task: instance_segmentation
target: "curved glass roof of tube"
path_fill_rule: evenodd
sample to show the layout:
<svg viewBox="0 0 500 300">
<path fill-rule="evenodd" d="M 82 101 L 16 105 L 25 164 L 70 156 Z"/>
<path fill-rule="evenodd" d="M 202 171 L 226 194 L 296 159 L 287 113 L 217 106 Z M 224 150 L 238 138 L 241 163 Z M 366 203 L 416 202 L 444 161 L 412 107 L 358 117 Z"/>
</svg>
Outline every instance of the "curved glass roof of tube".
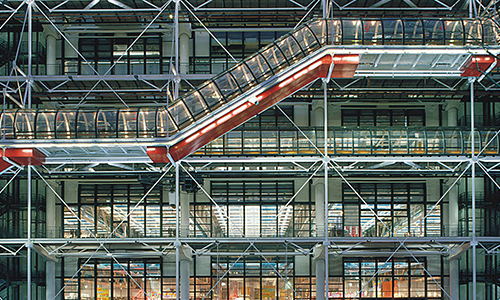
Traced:
<svg viewBox="0 0 500 300">
<path fill-rule="evenodd" d="M 0 116 L 1 134 L 8 139 L 16 139 L 132 138 L 168 137 L 173 135 L 257 85 L 325 45 L 381 45 L 390 46 L 413 45 L 427 46 L 431 45 L 468 46 L 487 46 L 498 45 L 500 41 L 498 26 L 489 19 L 356 19 L 340 18 L 342 19 L 314 19 L 285 35 L 234 66 L 174 101 L 168 107 L 128 109 L 106 109 L 8 110 Z"/>
</svg>

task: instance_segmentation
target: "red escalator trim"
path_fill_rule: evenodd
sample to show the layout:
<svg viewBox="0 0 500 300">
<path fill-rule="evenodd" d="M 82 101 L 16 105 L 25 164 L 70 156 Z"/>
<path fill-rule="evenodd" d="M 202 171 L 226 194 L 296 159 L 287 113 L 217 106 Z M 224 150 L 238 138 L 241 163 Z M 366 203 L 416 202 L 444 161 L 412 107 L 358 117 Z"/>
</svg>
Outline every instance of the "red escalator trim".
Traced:
<svg viewBox="0 0 500 300">
<path fill-rule="evenodd" d="M 41 165 L 45 164 L 46 156 L 36 148 L 6 148 L 5 151 L 5 156 L 13 161 L 18 164 L 23 166 L 28 165 Z M 3 156 L 3 151 L 0 151 L 0 157 Z"/>
<path fill-rule="evenodd" d="M 1 158 L 0 159 L 0 172 L 6 169 L 12 165 L 10 164 Z"/>
<path fill-rule="evenodd" d="M 147 154 L 154 163 L 165 163 L 169 161 L 168 156 L 167 158 L 168 151 L 167 147 L 163 147 L 159 146 L 157 147 L 147 147 Z"/>
<path fill-rule="evenodd" d="M 330 55 L 328 55 L 307 66 L 313 66 L 318 63 L 317 67 L 312 68 L 306 72 L 307 67 L 293 74 L 288 77 L 287 79 L 265 91 L 256 97 L 259 102 L 257 106 L 248 102 L 244 104 L 197 132 L 176 144 L 171 147 L 169 151 L 173 159 L 177 161 L 194 152 L 205 145 L 233 129 L 292 94 L 318 78 L 327 76 L 332 59 Z M 216 123 L 223 118 L 225 122 Z M 242 106 L 247 105 L 247 107 Z"/>
<path fill-rule="evenodd" d="M 491 65 L 496 62 L 496 58 L 492 56 L 488 55 L 476 55 L 470 57 L 465 63 L 460 70 L 461 72 L 461 77 L 479 77 L 490 68 Z"/>
<path fill-rule="evenodd" d="M 250 102 L 245 103 L 210 124 L 170 147 L 169 152 L 173 160 L 177 161 L 196 151 L 200 148 L 233 129 L 294 93 L 319 78 L 327 78 L 330 67 L 333 63 L 331 78 L 352 78 L 359 64 L 359 55 L 336 55 L 332 58 L 330 55 L 326 55 L 320 59 L 310 64 L 301 70 L 294 73 L 280 83 L 275 85 L 257 96 L 256 99 L 259 103 L 256 105 Z"/>
<path fill-rule="evenodd" d="M 350 54 L 346 54 L 344 55 L 335 55 L 333 58 L 333 64 L 334 64 L 331 76 L 333 78 L 352 78 L 354 75 L 358 65 L 359 65 L 359 55 L 355 54 L 356 55 Z"/>
</svg>

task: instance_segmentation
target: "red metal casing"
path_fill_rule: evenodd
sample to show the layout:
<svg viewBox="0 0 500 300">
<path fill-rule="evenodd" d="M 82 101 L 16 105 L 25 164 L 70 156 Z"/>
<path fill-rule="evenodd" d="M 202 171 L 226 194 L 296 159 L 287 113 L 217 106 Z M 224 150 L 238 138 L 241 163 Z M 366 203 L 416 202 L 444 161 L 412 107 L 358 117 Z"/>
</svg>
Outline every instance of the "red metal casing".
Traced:
<svg viewBox="0 0 500 300">
<path fill-rule="evenodd" d="M 477 55 L 469 57 L 460 70 L 461 72 L 461 77 L 480 77 L 490 68 L 492 64 L 496 62 L 496 58 L 492 56 L 488 55 Z"/>
<path fill-rule="evenodd" d="M 322 58 L 314 62 L 303 69 L 292 74 L 286 79 L 265 91 L 256 97 L 259 103 L 249 105 L 246 103 L 223 116 L 218 120 L 228 117 L 222 124 L 213 125 L 217 120 L 196 132 L 172 146 L 169 150 L 173 160 L 177 161 L 196 151 L 200 148 L 233 129 L 287 97 L 319 78 L 326 78 L 333 60 L 331 55 L 327 55 Z M 353 77 L 355 71 L 359 62 L 359 55 L 336 55 L 333 59 L 336 61 L 332 72 L 332 77 L 337 78 L 342 78 Z M 305 72 L 307 68 L 317 63 L 321 65 Z M 203 130 L 212 125 L 210 130 L 205 132 Z M 235 114 L 240 108 L 245 109 Z"/>
<path fill-rule="evenodd" d="M 9 148 L 5 150 L 5 156 L 10 159 L 16 163 L 20 165 L 41 165 L 45 164 L 46 157 L 43 153 L 38 150 L 34 148 Z M 0 151 L 0 156 L 3 156 L 3 151 Z"/>
<path fill-rule="evenodd" d="M 12 165 L 10 164 L 4 160 L 0 157 L 0 172 L 6 169 Z"/>
<path fill-rule="evenodd" d="M 333 78 L 352 78 L 354 75 L 357 68 L 359 64 L 359 55 L 334 55 L 333 60 L 333 68 L 331 76 Z"/>
<path fill-rule="evenodd" d="M 165 163 L 169 162 L 169 160 L 167 156 L 168 152 L 167 148 L 165 147 L 147 147 L 147 153 L 151 160 L 155 163 Z"/>
</svg>

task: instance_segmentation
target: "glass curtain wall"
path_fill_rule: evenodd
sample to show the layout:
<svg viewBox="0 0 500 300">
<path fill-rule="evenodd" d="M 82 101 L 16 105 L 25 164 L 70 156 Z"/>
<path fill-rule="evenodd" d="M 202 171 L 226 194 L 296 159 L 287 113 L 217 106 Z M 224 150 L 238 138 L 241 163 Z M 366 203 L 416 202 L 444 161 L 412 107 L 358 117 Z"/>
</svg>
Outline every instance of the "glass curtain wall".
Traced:
<svg viewBox="0 0 500 300">
<path fill-rule="evenodd" d="M 163 192 L 160 187 L 153 189 L 145 199 L 133 210 L 147 192 L 149 187 L 136 184 L 89 184 L 79 186 L 78 204 L 73 204 L 63 208 L 64 212 L 63 229 L 65 238 L 88 237 L 95 235 L 99 237 L 106 237 L 112 234 L 112 237 L 175 237 L 175 211 L 168 203 L 164 203 L 162 198 Z M 74 213 L 81 219 L 83 223 L 79 223 Z"/>
<path fill-rule="evenodd" d="M 444 280 L 442 265 L 439 258 L 433 260 L 432 278 L 428 276 L 422 267 L 426 268 L 430 265 L 425 258 L 417 258 L 418 262 L 412 258 L 395 258 L 388 261 L 384 258 L 377 259 L 355 258 L 344 258 L 342 263 L 343 267 L 343 276 L 330 277 L 329 282 L 329 298 L 352 299 L 362 298 L 373 299 L 387 298 L 398 299 L 442 299 L 443 294 L 439 286 Z"/>
<path fill-rule="evenodd" d="M 329 230 L 330 236 L 364 237 L 411 236 L 441 236 L 441 206 L 427 200 L 425 184 L 421 183 L 381 183 L 375 184 L 365 183 L 353 184 L 354 189 L 359 192 L 363 200 L 358 197 L 350 187 L 344 184 L 343 189 L 343 203 L 329 203 Z"/>
<path fill-rule="evenodd" d="M 121 75 L 138 74 L 161 74 L 163 64 L 165 59 L 167 66 L 169 58 L 162 58 L 162 40 L 160 35 L 156 35 L 140 38 L 122 58 L 123 53 L 135 39 L 134 36 L 121 38 L 97 37 L 95 35 L 88 37 L 84 35 L 80 35 L 79 44 L 79 50 L 88 62 L 80 58 L 64 58 L 65 62 L 65 73 L 70 75 L 75 73 L 79 75 L 95 75 L 93 68 L 97 70 L 101 74 L 106 73 L 111 66 L 116 63 L 115 67 L 111 70 L 109 74 Z M 73 67 L 77 64 L 79 65 L 78 70 Z"/>
<path fill-rule="evenodd" d="M 311 236 L 312 225 L 311 218 L 314 207 L 309 201 L 294 200 L 287 205 L 294 194 L 294 181 L 279 180 L 281 181 L 211 181 L 211 196 L 218 205 L 214 204 L 204 197 L 195 197 L 195 202 L 191 209 L 191 214 L 194 218 L 190 231 L 195 237 L 240 237 L 244 235 L 248 237 Z M 230 217 L 229 221 L 226 216 Z"/>
</svg>

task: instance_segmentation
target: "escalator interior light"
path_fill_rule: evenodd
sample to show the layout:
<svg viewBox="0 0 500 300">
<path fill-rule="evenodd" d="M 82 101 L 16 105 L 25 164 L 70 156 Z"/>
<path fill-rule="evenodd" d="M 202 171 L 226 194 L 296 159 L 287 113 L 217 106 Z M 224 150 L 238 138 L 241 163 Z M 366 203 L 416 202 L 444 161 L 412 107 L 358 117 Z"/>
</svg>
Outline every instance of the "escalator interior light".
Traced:
<svg viewBox="0 0 500 300">
<path fill-rule="evenodd" d="M 297 79 L 304 75 L 308 72 L 308 69 L 305 69 L 301 71 L 293 76 L 294 79 Z"/>
<path fill-rule="evenodd" d="M 221 118 L 216 122 L 217 124 L 218 125 L 219 125 L 225 122 L 231 118 L 233 116 L 230 114 L 228 114 L 226 115 Z"/>
<path fill-rule="evenodd" d="M 282 88 L 286 86 L 292 82 L 294 80 L 293 77 L 291 77 L 281 83 L 279 84 L 279 88 Z"/>
<path fill-rule="evenodd" d="M 192 136 L 187 139 L 186 138 L 186 143 L 189 143 L 197 138 L 200 134 L 200 132 L 193 134 Z"/>
<path fill-rule="evenodd" d="M 234 116 L 240 113 L 245 110 L 249 107 L 249 103 L 247 103 L 243 105 L 233 111 L 232 114 Z"/>
<path fill-rule="evenodd" d="M 216 125 L 217 124 L 213 123 L 211 124 L 202 130 L 201 133 L 204 134 L 209 131 L 216 127 Z"/>
<path fill-rule="evenodd" d="M 322 61 L 319 61 L 311 65 L 307 68 L 308 70 L 309 71 L 310 71 L 322 65 Z"/>
</svg>

